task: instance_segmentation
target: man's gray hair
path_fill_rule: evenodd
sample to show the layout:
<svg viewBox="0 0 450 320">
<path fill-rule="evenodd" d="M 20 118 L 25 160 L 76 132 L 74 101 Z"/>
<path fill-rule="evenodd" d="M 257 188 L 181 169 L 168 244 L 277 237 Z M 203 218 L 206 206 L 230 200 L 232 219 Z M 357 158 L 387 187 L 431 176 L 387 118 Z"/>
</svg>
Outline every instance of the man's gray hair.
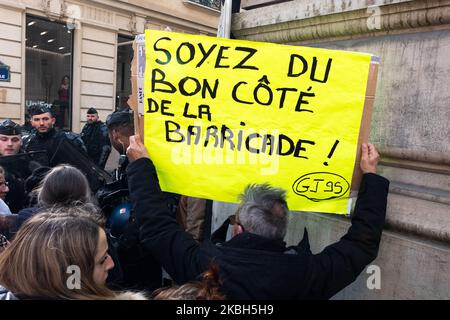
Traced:
<svg viewBox="0 0 450 320">
<path fill-rule="evenodd" d="M 248 185 L 244 191 L 240 196 L 241 203 L 237 212 L 237 217 L 239 222 L 246 231 L 271 239 L 283 239 L 286 234 L 288 218 L 288 209 L 286 201 L 286 191 L 282 189 L 273 187 L 267 184 L 254 184 Z"/>
</svg>

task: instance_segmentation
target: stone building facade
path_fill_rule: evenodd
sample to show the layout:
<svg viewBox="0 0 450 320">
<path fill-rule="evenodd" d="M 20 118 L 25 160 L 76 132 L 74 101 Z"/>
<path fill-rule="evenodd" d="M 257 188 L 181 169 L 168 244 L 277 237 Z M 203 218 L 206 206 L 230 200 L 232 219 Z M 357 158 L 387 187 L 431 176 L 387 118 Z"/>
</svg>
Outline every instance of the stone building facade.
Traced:
<svg viewBox="0 0 450 320">
<path fill-rule="evenodd" d="M 450 68 L 450 1 L 362 0 L 357 1 L 337 0 L 300 0 L 282 1 L 260 0 L 242 0 L 242 12 L 233 15 L 232 33 L 239 39 L 365 52 L 378 55 L 380 60 L 376 95 L 371 127 L 370 141 L 376 144 L 382 154 L 380 172 L 391 181 L 386 224 L 378 258 L 359 277 L 356 282 L 336 295 L 335 299 L 450 299 L 450 293 Z M 286 241 L 292 245 L 302 239 L 304 227 L 307 226 L 313 252 L 317 252 L 341 237 L 349 227 L 349 218 L 325 214 L 299 212 L 292 215 Z M 215 203 L 216 211 L 233 211 L 233 206 Z M 376 281 L 377 272 L 380 276 L 380 283 Z"/>
<path fill-rule="evenodd" d="M 86 111 L 90 107 L 97 107 L 102 120 L 119 105 L 126 103 L 126 97 L 131 93 L 131 85 L 128 81 L 132 51 L 131 44 L 133 37 L 147 29 L 159 29 L 198 34 L 215 35 L 217 28 L 220 12 L 216 1 L 184 0 L 159 1 L 154 0 L 0 0 L 0 62 L 10 67 L 11 77 L 10 82 L 0 81 L 0 119 L 10 118 L 23 124 L 26 106 L 36 103 L 53 105 L 57 118 L 57 126 L 79 132 L 84 124 Z M 59 91 L 65 76 L 69 79 L 69 91 Z"/>
</svg>

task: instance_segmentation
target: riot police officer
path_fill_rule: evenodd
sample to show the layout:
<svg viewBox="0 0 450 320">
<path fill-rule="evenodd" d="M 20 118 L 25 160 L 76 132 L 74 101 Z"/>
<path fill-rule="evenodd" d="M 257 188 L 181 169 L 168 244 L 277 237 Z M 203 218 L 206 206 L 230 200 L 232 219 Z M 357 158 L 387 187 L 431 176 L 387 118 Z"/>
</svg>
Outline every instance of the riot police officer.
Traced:
<svg viewBox="0 0 450 320">
<path fill-rule="evenodd" d="M 19 153 L 22 145 L 21 132 L 21 126 L 10 119 L 7 119 L 0 123 L 0 156 L 14 155 Z"/>
<path fill-rule="evenodd" d="M 55 125 L 56 119 L 51 109 L 45 106 L 37 105 L 33 105 L 29 107 L 28 111 L 33 129 L 29 135 L 23 137 L 23 147 L 25 152 L 46 150 L 51 166 L 54 166 L 60 163 L 61 159 L 58 160 L 58 163 L 55 163 L 55 156 L 62 141 L 68 141 L 83 153 L 87 154 L 86 148 L 82 140 L 79 135 L 72 132 L 57 131 L 54 127 Z"/>
<path fill-rule="evenodd" d="M 0 158 L 5 160 L 10 157 L 20 153 L 22 144 L 21 133 L 21 126 L 10 119 L 7 119 L 0 123 Z M 9 162 L 15 162 L 13 161 L 0 161 L 0 164 L 4 166 L 6 183 L 8 183 L 9 191 L 6 195 L 5 201 L 11 211 L 16 213 L 26 205 L 25 196 L 24 181 L 22 177 L 16 175 L 12 169 L 6 165 Z"/>
<path fill-rule="evenodd" d="M 92 107 L 88 109 L 86 117 L 87 117 L 87 122 L 84 126 L 81 133 L 81 137 L 86 146 L 89 157 L 98 165 L 102 168 L 104 168 L 111 150 L 111 144 L 109 139 L 107 126 L 100 120 L 98 113 L 96 109 Z"/>
</svg>

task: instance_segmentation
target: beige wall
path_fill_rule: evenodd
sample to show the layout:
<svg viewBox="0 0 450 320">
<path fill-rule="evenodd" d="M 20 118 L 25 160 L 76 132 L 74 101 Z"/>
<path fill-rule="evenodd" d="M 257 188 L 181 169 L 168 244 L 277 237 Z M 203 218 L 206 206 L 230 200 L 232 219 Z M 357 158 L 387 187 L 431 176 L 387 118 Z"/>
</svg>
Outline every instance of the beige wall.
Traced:
<svg viewBox="0 0 450 320">
<path fill-rule="evenodd" d="M 95 106 L 99 113 L 100 119 L 105 120 L 107 115 L 111 112 L 115 104 L 115 85 L 116 79 L 115 74 L 116 70 L 117 34 L 114 30 L 103 29 L 90 25 L 82 25 L 81 37 L 77 38 L 75 49 L 81 53 L 81 60 L 73 64 L 77 66 L 78 77 L 79 81 L 73 86 L 77 85 L 80 91 L 79 100 L 79 109 L 80 121 L 74 121 L 81 124 L 81 127 L 84 122 L 86 112 L 90 107 Z M 82 129 L 73 127 L 74 131 Z"/>
<path fill-rule="evenodd" d="M 24 92 L 23 88 L 24 78 L 24 58 L 23 60 L 24 45 L 23 28 L 22 28 L 24 17 L 22 8 L 5 6 L 0 4 L 0 61 L 10 66 L 11 76 L 11 82 L 0 82 L 0 118 L 7 117 L 17 121 L 21 120 L 23 116 L 23 111 L 21 107 L 23 103 L 23 96 Z"/>
<path fill-rule="evenodd" d="M 186 0 L 157 1 L 139 0 L 123 0 L 118 2 L 134 4 L 152 11 L 155 12 L 152 16 L 153 23 L 158 24 L 164 27 L 167 25 L 175 29 L 189 31 L 196 33 L 204 33 L 215 34 L 218 23 L 218 19 L 219 13 L 209 9 L 206 9 L 191 2 Z"/>
<path fill-rule="evenodd" d="M 118 34 L 132 36 L 144 32 L 145 28 L 158 29 L 167 29 L 173 31 L 214 35 L 218 24 L 219 13 L 182 0 L 161 1 L 157 0 L 90 0 L 82 1 L 52 0 L 44 2 L 39 0 L 26 0 L 20 1 L 0 0 L 0 60 L 11 67 L 11 82 L 0 82 L 0 119 L 9 118 L 20 122 L 24 120 L 25 90 L 26 86 L 25 79 L 26 70 L 25 63 L 25 16 L 29 14 L 64 22 L 76 22 L 76 29 L 74 33 L 72 95 L 73 93 L 72 129 L 76 132 L 80 131 L 85 119 L 86 108 L 96 106 L 103 121 L 113 110 L 115 105 L 116 85 L 117 39 Z"/>
</svg>

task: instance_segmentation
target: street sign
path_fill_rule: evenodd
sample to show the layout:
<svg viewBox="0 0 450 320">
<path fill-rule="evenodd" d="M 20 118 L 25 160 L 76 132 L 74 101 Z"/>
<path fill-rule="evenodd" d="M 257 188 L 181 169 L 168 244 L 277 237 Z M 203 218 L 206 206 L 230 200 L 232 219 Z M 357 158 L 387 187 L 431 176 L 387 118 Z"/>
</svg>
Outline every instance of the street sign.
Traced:
<svg viewBox="0 0 450 320">
<path fill-rule="evenodd" d="M 6 65 L 5 65 L 0 62 L 0 81 L 10 82 L 10 67 Z"/>
</svg>

